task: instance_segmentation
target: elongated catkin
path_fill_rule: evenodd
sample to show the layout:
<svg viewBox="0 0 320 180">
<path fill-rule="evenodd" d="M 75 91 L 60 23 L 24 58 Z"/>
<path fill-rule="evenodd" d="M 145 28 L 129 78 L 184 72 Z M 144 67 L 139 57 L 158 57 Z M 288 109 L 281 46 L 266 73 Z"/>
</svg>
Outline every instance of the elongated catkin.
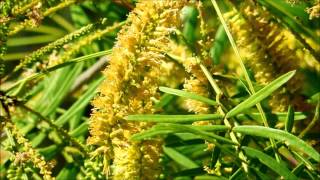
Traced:
<svg viewBox="0 0 320 180">
<path fill-rule="evenodd" d="M 169 36 L 173 30 L 180 26 L 179 12 L 187 2 L 183 0 L 179 1 L 164 0 L 154 1 L 147 0 L 139 2 L 136 8 L 128 17 L 128 23 L 121 31 L 118 36 L 118 41 L 114 48 L 110 58 L 110 66 L 103 72 L 106 78 L 100 87 L 100 94 L 93 102 L 94 107 L 90 123 L 90 135 L 88 143 L 97 147 L 92 156 L 101 156 L 104 160 L 104 169 L 105 173 L 111 172 L 112 179 L 157 179 L 161 171 L 160 165 L 158 162 L 161 151 L 161 141 L 157 140 L 138 142 L 130 141 L 130 137 L 134 134 L 148 128 L 153 124 L 141 122 L 131 122 L 124 120 L 124 117 L 130 114 L 149 114 L 154 112 L 153 105 L 151 99 L 159 96 L 157 89 L 160 84 L 161 66 L 166 62 L 167 58 L 163 52 L 169 51 L 170 47 L 168 47 L 170 40 Z"/>
</svg>

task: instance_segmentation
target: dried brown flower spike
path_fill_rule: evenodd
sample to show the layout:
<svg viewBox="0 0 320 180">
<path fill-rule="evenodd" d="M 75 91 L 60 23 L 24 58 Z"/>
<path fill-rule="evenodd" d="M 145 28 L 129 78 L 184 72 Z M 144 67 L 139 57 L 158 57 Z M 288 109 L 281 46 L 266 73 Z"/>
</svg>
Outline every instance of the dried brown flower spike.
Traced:
<svg viewBox="0 0 320 180">
<path fill-rule="evenodd" d="M 169 36 L 172 30 L 180 26 L 179 13 L 182 8 L 187 2 L 183 0 L 179 1 L 164 0 L 154 1 L 146 0 L 138 3 L 136 9 L 128 16 L 128 23 L 119 34 L 117 42 L 110 57 L 110 65 L 104 72 L 106 79 L 100 87 L 100 96 L 93 101 L 94 109 L 91 117 L 90 128 L 91 137 L 88 139 L 88 143 L 98 147 L 91 156 L 103 156 L 104 162 L 104 171 L 108 174 L 110 170 L 114 179 L 155 179 L 159 176 L 161 168 L 158 162 L 161 150 L 161 141 L 150 141 L 138 142 L 130 141 L 130 136 L 151 126 L 149 123 L 131 122 L 125 120 L 124 117 L 130 114 L 145 114 L 154 112 L 151 99 L 158 96 L 157 88 L 160 84 L 161 66 L 167 59 L 162 52 L 167 52 L 170 48 L 168 45 L 170 40 Z"/>
</svg>

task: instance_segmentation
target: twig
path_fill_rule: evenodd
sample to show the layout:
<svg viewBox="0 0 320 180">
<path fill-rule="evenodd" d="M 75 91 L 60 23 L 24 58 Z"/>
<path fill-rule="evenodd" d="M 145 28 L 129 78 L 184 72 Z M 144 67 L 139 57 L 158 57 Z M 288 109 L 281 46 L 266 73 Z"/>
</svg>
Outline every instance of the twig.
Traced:
<svg viewBox="0 0 320 180">
<path fill-rule="evenodd" d="M 112 0 L 114 3 L 125 7 L 126 8 L 130 11 L 134 9 L 134 5 L 133 5 L 129 2 L 126 0 Z"/>
<path fill-rule="evenodd" d="M 104 56 L 100 58 L 95 64 L 85 71 L 77 78 L 75 82 L 71 88 L 70 92 L 71 94 L 77 90 L 84 84 L 90 80 L 98 73 L 107 65 L 109 60 L 107 56 Z"/>
<path fill-rule="evenodd" d="M 212 3 L 224 28 L 226 33 L 228 37 L 232 47 L 239 62 L 241 68 L 243 72 L 248 85 L 249 85 L 249 89 L 252 94 L 256 93 L 255 92 L 255 88 L 254 90 L 253 84 L 251 80 L 244 64 L 242 58 L 231 33 L 224 19 L 216 0 L 211 0 Z M 259 111 L 265 127 L 269 127 L 269 125 L 266 116 L 260 103 L 257 103 L 256 106 L 258 110 Z M 277 153 L 276 148 L 276 144 L 274 140 L 275 139 L 270 139 L 270 141 L 273 147 L 277 161 L 280 162 L 280 157 Z"/>
<path fill-rule="evenodd" d="M 318 120 L 319 122 L 320 106 L 320 94 L 318 97 L 318 102 L 316 108 L 315 114 L 312 120 L 304 130 L 300 133 L 298 137 L 301 138 L 303 138 L 309 130 L 310 131 L 316 124 Z"/>
<path fill-rule="evenodd" d="M 65 1 L 55 6 L 51 7 L 47 9 L 42 13 L 42 17 L 40 18 L 43 18 L 50 15 L 51 14 L 66 7 L 71 5 L 77 2 L 83 1 L 81 0 L 68 0 L 70 1 Z M 27 19 L 27 20 L 21 23 L 12 30 L 8 35 L 11 36 L 16 34 L 27 27 L 29 24 L 33 22 L 33 19 Z M 9 19 L 12 20 L 14 20 L 14 18 Z"/>
<path fill-rule="evenodd" d="M 221 90 L 218 85 L 212 77 L 210 73 L 206 67 L 204 65 L 200 64 L 200 66 L 202 70 L 208 79 L 211 85 L 216 93 L 216 101 L 219 105 L 218 110 L 220 114 L 224 116 L 226 115 L 225 113 L 226 109 L 224 105 L 220 102 L 220 100 L 223 96 L 223 92 Z M 248 164 L 246 156 L 244 154 L 239 147 L 240 146 L 236 146 L 236 150 L 240 151 L 239 152 L 239 157 L 242 161 L 242 167 L 243 167 L 245 172 L 248 172 Z M 236 134 L 232 131 L 229 132 L 232 141 L 236 143 L 238 145 L 240 145 L 239 141 L 236 136 Z M 232 126 L 228 119 L 226 118 L 223 119 L 224 123 L 227 127 L 232 128 Z"/>
<path fill-rule="evenodd" d="M 56 125 L 50 120 L 48 119 L 38 112 L 28 107 L 20 102 L 16 104 L 26 110 L 30 112 L 38 117 L 42 120 L 46 122 L 47 123 L 58 132 L 67 139 L 73 144 L 79 148 L 84 154 L 86 156 L 88 155 L 87 150 L 84 145 L 81 144 L 67 133 L 67 132 Z"/>
</svg>

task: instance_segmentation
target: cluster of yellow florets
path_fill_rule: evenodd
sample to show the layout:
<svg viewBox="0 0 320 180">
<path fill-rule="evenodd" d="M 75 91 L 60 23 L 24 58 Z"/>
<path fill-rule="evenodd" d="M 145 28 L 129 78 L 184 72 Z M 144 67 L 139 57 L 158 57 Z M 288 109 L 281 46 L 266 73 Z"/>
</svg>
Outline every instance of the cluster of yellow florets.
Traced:
<svg viewBox="0 0 320 180">
<path fill-rule="evenodd" d="M 132 135 L 150 127 L 153 124 L 138 122 L 128 122 L 122 118 L 130 114 L 149 114 L 154 112 L 152 98 L 158 98 L 159 95 L 157 89 L 161 82 L 160 77 L 162 76 L 161 71 L 166 65 L 168 59 L 163 52 L 168 52 L 170 47 L 167 46 L 170 40 L 169 36 L 171 32 L 179 26 L 179 13 L 181 9 L 187 2 L 183 0 L 181 1 L 172 1 L 166 0 L 152 1 L 146 0 L 138 3 L 134 11 L 129 15 L 127 25 L 123 28 L 119 34 L 117 42 L 110 57 L 110 65 L 104 72 L 106 79 L 100 87 L 100 96 L 93 101 L 94 109 L 91 119 L 90 128 L 91 137 L 87 140 L 89 144 L 97 146 L 97 149 L 91 154 L 94 156 L 102 156 L 105 160 L 105 173 L 111 171 L 113 179 L 155 179 L 159 176 L 161 168 L 158 162 L 161 151 L 161 141 L 151 141 L 135 142 L 129 140 Z"/>
<path fill-rule="evenodd" d="M 318 1 L 316 1 L 314 5 L 314 6 L 311 7 L 307 9 L 307 11 L 309 14 L 309 18 L 311 19 L 315 19 L 320 17 L 320 2 Z"/>
<path fill-rule="evenodd" d="M 277 74 L 283 74 L 292 70 L 298 69 L 306 64 L 313 64 L 315 69 L 319 65 L 313 57 L 304 58 L 307 54 L 311 55 L 301 44 L 289 30 L 282 27 L 276 23 L 276 19 L 267 11 L 261 7 L 255 5 L 255 3 L 250 0 L 246 0 L 243 4 L 241 11 L 247 19 L 253 29 L 259 40 L 260 40 L 264 43 L 266 48 L 266 52 L 270 57 L 270 59 L 274 65 L 273 69 L 274 68 Z M 304 79 L 303 75 L 298 71 L 297 73 L 287 84 L 286 92 L 289 92 L 291 101 L 291 103 L 296 104 L 295 101 L 300 98 L 301 100 L 300 93 Z M 274 98 L 274 102 L 278 101 L 278 98 Z M 274 103 L 275 107 L 278 103 Z M 302 102 L 299 99 L 299 104 Z M 305 54 L 302 57 L 301 54 Z"/>
<path fill-rule="evenodd" d="M 174 87 L 185 81 L 183 86 L 185 90 L 206 97 L 211 97 L 208 79 L 204 74 L 201 67 L 207 68 L 211 73 L 216 71 L 212 64 L 207 51 L 213 40 L 210 36 L 207 28 L 204 23 L 204 15 L 201 11 L 201 3 L 196 4 L 199 12 L 201 41 L 195 43 L 201 48 L 197 55 L 186 44 L 182 45 L 170 39 L 170 35 L 174 33 L 179 36 L 181 23 L 179 17 L 181 9 L 189 3 L 184 0 L 179 1 L 163 0 L 153 1 L 145 0 L 140 2 L 129 16 L 126 25 L 119 34 L 117 43 L 113 49 L 110 58 L 110 66 L 103 72 L 106 79 L 99 89 L 100 95 L 93 101 L 94 109 L 91 118 L 89 143 L 97 148 L 91 155 L 104 160 L 104 170 L 106 174 L 111 174 L 114 179 L 155 179 L 159 176 L 161 168 L 158 162 L 160 156 L 162 141 L 158 140 L 135 142 L 130 140 L 132 135 L 149 128 L 153 124 L 142 122 L 125 121 L 124 117 L 131 114 L 150 114 L 156 111 L 153 107 L 153 100 L 159 98 L 158 86 L 163 85 Z M 291 34 L 273 21 L 271 15 L 250 0 L 246 0 L 242 5 L 240 12 L 233 10 L 225 14 L 242 56 L 246 64 L 251 68 L 258 83 L 262 85 L 266 85 L 275 79 L 278 75 L 298 68 L 297 57 L 289 43 Z M 286 111 L 289 103 L 289 98 L 286 94 L 288 90 L 284 88 L 274 93 L 269 103 L 273 111 Z M 204 103 L 193 100 L 187 100 L 185 104 L 189 111 L 200 114 L 209 113 L 216 110 Z M 301 76 L 297 76 L 289 83 L 289 92 L 294 95 L 301 87 L 294 85 L 302 80 Z M 210 125 L 211 121 L 193 123 L 195 125 Z"/>
<path fill-rule="evenodd" d="M 236 9 L 225 14 L 225 16 L 228 20 L 230 28 L 233 33 L 236 40 L 237 46 L 239 47 L 240 53 L 242 57 L 254 73 L 254 77 L 259 84 L 266 85 L 275 79 L 277 74 L 276 73 L 273 62 L 270 59 L 266 51 L 267 50 L 265 46 L 261 40 L 255 35 L 254 30 L 250 25 L 240 14 Z M 288 98 L 283 91 L 278 91 L 274 93 L 274 94 L 269 103 L 271 107 L 274 111 L 286 111 L 288 103 Z M 277 100 L 275 105 L 274 100 Z"/>
<path fill-rule="evenodd" d="M 28 140 L 21 134 L 15 125 L 10 122 L 6 122 L 6 127 L 11 130 L 12 135 L 15 139 L 18 144 L 22 147 L 24 151 L 15 153 L 14 161 L 14 165 L 19 166 L 22 164 L 25 164 L 30 162 L 34 165 L 33 166 L 39 169 L 41 175 L 43 175 L 43 179 L 48 180 L 56 179 L 51 176 L 52 174 L 51 170 L 54 166 L 51 164 L 46 162 L 43 156 L 38 153 L 32 146 Z"/>
</svg>

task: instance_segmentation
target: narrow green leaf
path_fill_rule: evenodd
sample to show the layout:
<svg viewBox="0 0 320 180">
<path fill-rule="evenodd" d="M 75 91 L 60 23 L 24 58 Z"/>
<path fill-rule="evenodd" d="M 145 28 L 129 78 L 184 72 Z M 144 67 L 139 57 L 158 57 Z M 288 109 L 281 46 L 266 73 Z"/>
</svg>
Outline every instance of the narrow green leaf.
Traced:
<svg viewBox="0 0 320 180">
<path fill-rule="evenodd" d="M 11 130 L 9 130 L 6 126 L 5 129 L 4 129 L 8 140 L 9 144 L 14 147 L 15 145 L 16 147 L 16 144 L 11 132 Z M 3 120 L 1 118 L 3 117 L 0 116 L 1 121 Z"/>
<path fill-rule="evenodd" d="M 291 132 L 291 131 L 293 127 L 294 121 L 294 110 L 292 106 L 290 105 L 289 104 L 287 116 L 286 118 L 285 129 L 287 132 Z"/>
<path fill-rule="evenodd" d="M 73 114 L 75 115 L 68 120 L 69 131 L 72 131 L 77 128 L 82 121 L 80 120 L 83 119 L 87 118 L 82 116 L 85 114 L 85 107 L 81 109 L 75 113 Z M 63 114 L 68 111 L 64 110 L 65 111 L 61 114 Z M 60 108 L 58 108 L 57 111 L 60 111 Z M 88 103 L 87 106 L 89 103 L 88 101 Z M 95 94 L 94 92 L 93 94 Z"/>
<path fill-rule="evenodd" d="M 286 121 L 288 114 L 289 113 L 283 112 L 277 112 L 275 113 L 266 113 L 267 118 L 274 120 L 282 121 Z M 259 121 L 262 121 L 260 113 L 248 113 L 244 114 L 239 114 L 236 116 L 238 120 L 247 120 L 251 118 L 251 119 Z M 294 112 L 293 115 L 294 119 L 293 120 L 295 121 L 302 120 L 307 118 L 307 115 L 302 112 Z"/>
<path fill-rule="evenodd" d="M 84 134 L 84 133 L 88 132 L 88 126 L 89 128 L 88 122 L 84 122 L 75 129 L 69 133 L 71 135 L 69 136 L 76 137 L 77 137 Z"/>
<path fill-rule="evenodd" d="M 206 104 L 213 105 L 213 106 L 217 105 L 217 101 L 216 103 L 215 101 L 205 97 L 197 95 L 197 94 L 192 93 L 181 90 L 175 89 L 164 87 L 159 87 L 159 90 L 166 93 L 171 94 L 182 97 L 189 99 L 191 99 L 206 103 Z"/>
<path fill-rule="evenodd" d="M 60 150 L 58 146 L 55 144 L 52 145 L 38 149 L 39 153 L 44 156 L 46 160 L 52 159 L 55 155 L 56 157 L 56 154 L 58 154 Z"/>
<path fill-rule="evenodd" d="M 226 131 L 230 129 L 227 126 L 223 125 L 198 125 L 200 126 L 192 125 L 182 125 L 186 127 L 190 127 L 203 131 Z"/>
<path fill-rule="evenodd" d="M 104 77 L 101 77 L 90 85 L 89 89 L 70 107 L 65 113 L 56 120 L 55 124 L 59 126 L 61 126 L 65 123 L 76 114 L 80 111 L 87 106 L 90 101 L 95 95 L 96 88 L 97 88 L 100 83 L 104 80 Z"/>
<path fill-rule="evenodd" d="M 297 180 L 299 179 L 292 173 L 290 171 L 287 167 L 279 163 L 274 159 L 266 154 L 260 151 L 253 148 L 247 147 L 242 147 L 242 148 L 246 153 L 246 155 L 252 158 L 258 158 L 260 162 L 264 164 L 274 171 L 275 172 L 284 177 L 284 179 Z"/>
<path fill-rule="evenodd" d="M 78 172 L 78 168 L 75 166 L 71 164 L 67 164 L 59 173 L 56 178 L 58 180 L 65 180 L 67 179 L 72 180 L 70 179 L 75 179 L 76 175 L 77 177 Z"/>
<path fill-rule="evenodd" d="M 320 96 L 320 92 L 318 92 L 316 93 L 310 97 L 307 101 L 308 103 L 313 104 L 317 104 L 318 101 Z"/>
<path fill-rule="evenodd" d="M 102 51 L 95 53 L 79 57 L 57 65 L 50 67 L 44 71 L 37 73 L 31 75 L 23 79 L 18 81 L 11 86 L 5 91 L 11 91 L 15 88 L 21 84 L 34 79 L 42 77 L 46 75 L 48 75 L 49 72 L 52 72 L 67 66 L 73 65 L 77 63 L 79 63 L 83 61 L 90 60 L 97 57 L 109 54 L 111 53 L 111 50 L 105 50 L 107 51 Z"/>
<path fill-rule="evenodd" d="M 38 100 L 38 105 L 41 107 L 37 110 L 40 111 L 45 116 L 47 116 L 55 112 L 57 107 L 61 104 L 64 98 L 69 92 L 69 90 L 79 74 L 80 74 L 82 70 L 84 65 L 83 63 L 78 63 L 80 64 L 75 64 L 75 66 L 62 69 L 60 69 L 60 73 L 54 74 L 57 75 L 57 84 L 51 84 L 50 80 L 48 79 L 47 78 L 50 87 L 48 87 L 48 92 L 47 96 L 43 96 L 39 102 Z"/>
<path fill-rule="evenodd" d="M 245 179 L 246 179 L 247 175 L 244 171 L 243 168 L 238 168 L 229 178 L 229 180 Z"/>
<path fill-rule="evenodd" d="M 174 133 L 174 131 L 170 130 L 162 130 L 150 129 L 145 131 L 144 131 L 140 133 L 134 134 L 135 135 L 131 136 L 131 140 L 135 141 L 139 141 L 149 139 L 155 136 L 160 135 L 164 135 Z"/>
<path fill-rule="evenodd" d="M 222 25 L 220 25 L 217 31 L 214 40 L 215 38 L 215 40 L 212 47 L 210 48 L 210 52 L 209 54 L 212 60 L 215 65 L 220 64 L 220 59 L 223 53 L 227 46 L 228 40 L 228 38 Z"/>
<path fill-rule="evenodd" d="M 319 44 L 320 42 L 319 38 L 318 38 L 317 34 L 308 27 L 309 23 L 306 22 L 310 22 L 308 18 L 308 15 L 302 6 L 296 6 L 297 8 L 292 7 L 283 1 L 263 0 L 262 0 L 257 1 L 268 8 L 268 9 L 273 11 L 273 14 L 277 14 L 277 17 L 283 20 L 284 23 L 297 33 L 302 33 L 314 39 L 315 42 Z M 302 19 L 305 18 L 306 20 L 304 24 L 301 20 Z M 297 13 L 299 13 L 299 14 L 297 17 Z M 299 17 L 299 19 L 295 18 Z"/>
<path fill-rule="evenodd" d="M 157 129 L 168 130 L 172 130 L 175 132 L 188 132 L 197 135 L 201 138 L 206 140 L 210 142 L 214 142 L 218 141 L 230 144 L 235 144 L 234 142 L 229 139 L 225 138 L 226 137 L 219 136 L 211 132 L 208 132 L 200 130 L 193 126 L 188 126 L 177 124 L 171 124 L 167 123 L 169 124 L 160 124 L 156 126 Z"/>
<path fill-rule="evenodd" d="M 192 141 L 196 140 L 201 139 L 201 137 L 197 135 L 190 133 L 180 132 L 182 133 L 174 133 L 174 137 L 175 136 L 179 138 L 179 140 L 186 141 Z"/>
<path fill-rule="evenodd" d="M 30 54 L 30 52 L 24 51 L 23 52 L 22 51 L 18 52 L 8 53 L 2 56 L 2 59 L 5 61 L 17 60 L 22 58 L 29 54 Z"/>
<path fill-rule="evenodd" d="M 189 157 L 195 158 L 199 157 L 196 155 L 204 153 L 207 154 L 209 153 L 203 152 L 203 150 L 208 148 L 208 145 L 204 143 L 200 143 L 202 144 L 183 144 L 177 145 L 176 143 L 176 147 L 175 144 L 170 144 L 170 147 L 174 147 L 180 152 L 184 154 Z M 167 146 L 169 147 L 168 144 Z M 183 175 L 182 173 L 181 175 Z"/>
<path fill-rule="evenodd" d="M 203 167 L 197 167 L 199 168 L 187 169 L 180 170 L 172 175 L 174 177 L 179 177 L 172 180 L 188 180 L 188 177 L 191 180 L 195 180 L 192 178 L 191 177 L 198 175 L 204 174 L 206 172 L 203 169 Z M 204 152 L 203 149 L 207 148 L 206 147 L 202 147 L 199 151 Z M 189 147 L 189 149 L 193 150 L 193 147 Z M 185 153 L 182 154 L 186 154 L 187 157 L 190 157 Z M 180 149 L 179 151 L 181 152 Z"/>
<path fill-rule="evenodd" d="M 173 133 L 186 132 L 182 129 L 177 129 L 179 128 L 173 129 L 168 129 L 167 126 L 164 126 L 160 124 L 159 125 L 155 125 L 154 127 L 150 129 L 134 135 L 130 138 L 133 140 L 139 141 L 142 140 L 154 137 L 154 136 L 161 135 L 171 134 Z M 227 126 L 221 125 L 216 125 L 200 126 L 186 125 L 182 125 L 185 127 L 193 128 L 201 131 L 205 131 L 209 132 L 214 131 L 227 131 L 229 128 Z M 200 138 L 200 136 L 197 136 L 197 138 Z"/>
<path fill-rule="evenodd" d="M 54 26 L 55 25 L 51 26 L 42 24 L 42 25 L 37 26 L 36 28 L 28 27 L 25 28 L 25 31 L 40 33 L 52 35 L 59 36 L 61 37 L 65 35 L 66 33 L 65 31 L 59 28 Z"/>
<path fill-rule="evenodd" d="M 186 22 L 184 25 L 183 34 L 185 38 L 187 41 L 188 42 L 191 44 L 193 44 L 196 39 L 195 35 L 195 31 L 196 29 L 193 23 L 189 22 Z"/>
<path fill-rule="evenodd" d="M 158 102 L 153 106 L 157 109 L 159 109 L 164 107 L 170 103 L 174 98 L 174 96 L 170 94 L 165 94 L 160 98 L 159 102 Z"/>
<path fill-rule="evenodd" d="M 192 6 L 187 6 L 183 8 L 182 13 L 182 19 L 184 20 L 183 31 L 183 35 L 188 42 L 188 43 L 193 44 L 196 40 L 196 34 L 197 18 L 198 14 L 199 14 L 196 8 Z"/>
<path fill-rule="evenodd" d="M 308 155 L 318 162 L 320 161 L 320 155 L 318 152 L 305 142 L 297 137 L 285 131 L 280 130 L 261 126 L 237 126 L 233 128 L 233 131 L 240 133 L 254 136 L 258 136 L 262 137 L 275 139 L 280 141 L 284 141 L 287 145 L 293 148 L 298 149 L 304 153 Z"/>
<path fill-rule="evenodd" d="M 163 147 L 163 149 L 165 153 L 166 154 L 177 163 L 185 167 L 186 168 L 190 169 L 197 168 L 200 166 L 194 162 L 190 159 L 179 152 L 172 148 L 167 147 Z"/>
<path fill-rule="evenodd" d="M 197 176 L 193 179 L 196 180 L 228 180 L 228 178 L 221 176 L 212 176 L 205 175 L 201 176 Z"/>
<path fill-rule="evenodd" d="M 264 99 L 280 87 L 293 77 L 295 73 L 295 71 L 291 71 L 287 73 L 286 73 L 270 83 L 266 86 L 254 94 L 252 95 L 247 99 L 235 107 L 227 113 L 226 117 L 229 118 L 236 115 L 253 106 L 260 102 L 260 101 Z"/>
<path fill-rule="evenodd" d="M 40 44 L 47 43 L 51 42 L 61 37 L 54 35 L 37 35 L 35 36 L 26 37 L 22 37 L 12 38 L 8 39 L 7 46 L 12 47 L 20 46 L 24 46 L 28 45 L 28 46 L 36 44 Z"/>
<path fill-rule="evenodd" d="M 36 146 L 40 145 L 41 142 L 47 137 L 47 133 L 45 132 L 40 132 L 31 140 L 31 144 L 33 148 L 38 147 Z"/>
<path fill-rule="evenodd" d="M 60 15 L 57 13 L 54 14 L 49 17 L 56 23 L 60 26 L 62 27 L 70 33 L 70 32 L 74 32 L 76 29 L 72 23 L 71 25 L 71 21 L 70 23 L 66 18 L 61 15 Z"/>
<path fill-rule="evenodd" d="M 310 170 L 313 171 L 315 171 L 316 167 L 311 163 L 307 157 L 305 157 L 294 151 L 291 152 L 295 155 L 296 159 L 299 159 L 305 166 L 306 167 Z"/>
<path fill-rule="evenodd" d="M 47 69 L 47 71 L 53 71 L 60 68 L 71 65 L 77 63 L 84 61 L 93 59 L 94 58 L 99 57 L 101 56 L 110 54 L 113 51 L 109 50 L 104 50 L 106 51 L 102 51 L 90 54 L 69 60 L 61 64 L 56 65 Z"/>
<path fill-rule="evenodd" d="M 176 177 L 172 180 L 192 180 L 192 178 L 188 176 L 179 176 L 177 177 Z"/>
<path fill-rule="evenodd" d="M 297 175 L 301 173 L 305 167 L 304 163 L 301 163 L 297 165 L 292 171 L 293 174 Z"/>
<path fill-rule="evenodd" d="M 127 120 L 132 121 L 157 122 L 160 123 L 190 123 L 198 121 L 211 120 L 223 119 L 223 116 L 219 114 L 211 114 L 191 115 L 160 115 L 146 114 L 144 115 L 130 115 L 124 118 Z"/>
<path fill-rule="evenodd" d="M 250 168 L 254 170 L 253 171 L 257 174 L 258 178 L 258 179 L 263 180 L 269 180 L 270 178 L 271 177 L 267 174 L 262 173 L 258 168 Z"/>
<path fill-rule="evenodd" d="M 315 125 L 319 122 L 320 118 L 320 95 L 318 98 L 318 102 L 316 107 L 315 110 L 314 116 L 311 121 L 303 131 L 299 133 L 301 134 L 298 135 L 299 138 L 303 138 Z"/>
</svg>

